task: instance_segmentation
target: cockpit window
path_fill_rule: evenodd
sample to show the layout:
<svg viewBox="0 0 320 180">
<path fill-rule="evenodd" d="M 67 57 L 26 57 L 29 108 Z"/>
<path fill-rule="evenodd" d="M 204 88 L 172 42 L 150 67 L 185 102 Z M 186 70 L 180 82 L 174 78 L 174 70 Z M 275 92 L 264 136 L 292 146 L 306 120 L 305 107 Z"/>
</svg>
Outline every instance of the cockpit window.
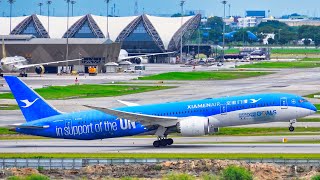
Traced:
<svg viewBox="0 0 320 180">
<path fill-rule="evenodd" d="M 304 99 L 300 99 L 299 102 L 301 103 L 308 102 L 308 100 Z"/>
</svg>

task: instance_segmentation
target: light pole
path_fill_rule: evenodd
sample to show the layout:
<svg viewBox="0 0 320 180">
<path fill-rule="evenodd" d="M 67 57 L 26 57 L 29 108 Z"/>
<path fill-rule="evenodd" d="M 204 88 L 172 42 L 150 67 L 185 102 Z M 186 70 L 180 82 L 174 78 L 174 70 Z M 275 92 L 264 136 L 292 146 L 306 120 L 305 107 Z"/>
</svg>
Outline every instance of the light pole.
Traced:
<svg viewBox="0 0 320 180">
<path fill-rule="evenodd" d="M 67 37 L 66 52 L 66 60 L 70 59 L 69 58 L 69 14 L 70 4 L 71 0 L 65 0 L 67 3 L 67 35 L 66 33 Z M 66 61 L 66 71 L 68 74 L 68 65 L 69 67 L 68 61 Z"/>
<path fill-rule="evenodd" d="M 72 12 L 72 18 L 74 15 L 74 4 L 76 4 L 76 1 L 75 0 L 71 0 Z"/>
<path fill-rule="evenodd" d="M 107 31 L 106 38 L 109 39 L 110 39 L 109 32 L 109 6 L 110 0 L 105 0 L 105 1 L 107 4 Z"/>
<path fill-rule="evenodd" d="M 181 5 L 181 29 L 182 30 L 183 22 L 183 18 L 184 14 L 183 10 L 184 12 L 184 6 L 185 0 L 181 0 L 180 7 Z M 182 31 L 181 31 L 181 35 L 180 48 L 180 60 L 182 63 L 182 59 L 183 45 L 183 31 Z"/>
<path fill-rule="evenodd" d="M 46 2 L 48 6 L 48 33 L 49 35 L 50 25 L 50 5 L 53 3 L 51 2 L 53 1 L 49 0 Z"/>
<path fill-rule="evenodd" d="M 278 44 L 280 45 L 281 31 L 283 29 L 278 29 Z"/>
<path fill-rule="evenodd" d="M 40 15 L 42 15 L 42 9 L 43 3 L 41 1 L 40 3 L 38 3 L 39 8 L 40 6 Z"/>
<path fill-rule="evenodd" d="M 222 61 L 224 61 L 225 53 L 225 33 L 226 27 L 224 19 L 225 21 L 225 7 L 227 3 L 227 1 L 225 0 L 221 2 L 224 6 L 224 10 L 223 23 L 223 50 Z"/>
<path fill-rule="evenodd" d="M 12 30 L 12 6 L 15 2 L 15 0 L 10 0 L 6 1 L 10 4 L 10 34 Z"/>
</svg>

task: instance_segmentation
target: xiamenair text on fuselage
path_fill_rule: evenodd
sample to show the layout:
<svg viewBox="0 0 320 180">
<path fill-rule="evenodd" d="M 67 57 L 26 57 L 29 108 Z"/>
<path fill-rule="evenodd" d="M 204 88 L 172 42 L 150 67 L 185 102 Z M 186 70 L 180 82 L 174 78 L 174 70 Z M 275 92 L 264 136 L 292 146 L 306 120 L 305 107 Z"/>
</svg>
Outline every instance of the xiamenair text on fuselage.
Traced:
<svg viewBox="0 0 320 180">
<path fill-rule="evenodd" d="M 179 102 L 175 102 L 159 104 L 142 105 L 121 101 L 120 102 L 128 106 L 114 109 L 101 107 L 85 106 L 94 110 L 92 110 L 70 113 L 62 113 L 51 106 L 42 98 L 17 77 L 9 76 L 4 76 L 27 122 L 22 124 L 15 124 L 16 131 L 21 133 L 56 138 L 86 140 L 90 140 L 146 134 L 153 134 L 159 138 L 152 144 L 156 147 L 170 145 L 174 142 L 173 140 L 167 137 L 169 133 L 178 132 L 183 136 L 200 136 L 215 133 L 221 127 L 264 123 L 281 122 L 288 122 L 289 130 L 294 131 L 293 123 L 298 119 L 315 113 L 317 110 L 315 106 L 302 97 L 297 95 L 281 93 L 259 94 L 240 96 L 217 98 Z"/>
</svg>

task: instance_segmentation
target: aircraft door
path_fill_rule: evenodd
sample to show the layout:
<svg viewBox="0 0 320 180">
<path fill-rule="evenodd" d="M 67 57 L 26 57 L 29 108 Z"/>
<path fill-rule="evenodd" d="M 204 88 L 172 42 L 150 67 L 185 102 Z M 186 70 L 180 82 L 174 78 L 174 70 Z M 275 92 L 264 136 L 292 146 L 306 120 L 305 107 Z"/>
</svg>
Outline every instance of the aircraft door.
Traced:
<svg viewBox="0 0 320 180">
<path fill-rule="evenodd" d="M 65 122 L 65 127 L 70 127 L 71 129 L 72 125 L 72 120 L 70 119 L 66 119 Z"/>
<path fill-rule="evenodd" d="M 287 109 L 288 108 L 288 104 L 287 99 L 288 98 L 284 97 L 280 99 L 280 103 L 281 109 Z"/>
<path fill-rule="evenodd" d="M 225 104 L 221 105 L 220 106 L 220 111 L 221 115 L 226 115 L 227 113 L 227 105 Z"/>
</svg>

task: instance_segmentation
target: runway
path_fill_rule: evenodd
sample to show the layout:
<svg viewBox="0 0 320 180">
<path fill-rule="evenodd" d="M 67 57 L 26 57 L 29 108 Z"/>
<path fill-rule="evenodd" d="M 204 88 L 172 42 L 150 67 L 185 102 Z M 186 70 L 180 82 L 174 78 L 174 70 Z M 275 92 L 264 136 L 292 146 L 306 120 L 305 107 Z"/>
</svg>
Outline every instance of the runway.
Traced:
<svg viewBox="0 0 320 180">
<path fill-rule="evenodd" d="M 175 144 L 169 147 L 155 148 L 152 146 L 153 138 L 122 138 L 88 141 L 60 140 L 10 140 L 0 141 L 0 153 L 319 153 L 320 144 L 256 144 L 246 143 L 224 144 L 218 142 L 238 142 L 246 140 L 249 142 L 255 142 L 259 140 L 263 141 L 272 140 L 280 142 L 282 137 L 277 136 L 273 137 L 216 137 L 194 138 L 174 138 Z M 297 136 L 293 137 L 289 137 L 289 140 L 317 139 L 320 141 L 320 136 Z"/>
</svg>

